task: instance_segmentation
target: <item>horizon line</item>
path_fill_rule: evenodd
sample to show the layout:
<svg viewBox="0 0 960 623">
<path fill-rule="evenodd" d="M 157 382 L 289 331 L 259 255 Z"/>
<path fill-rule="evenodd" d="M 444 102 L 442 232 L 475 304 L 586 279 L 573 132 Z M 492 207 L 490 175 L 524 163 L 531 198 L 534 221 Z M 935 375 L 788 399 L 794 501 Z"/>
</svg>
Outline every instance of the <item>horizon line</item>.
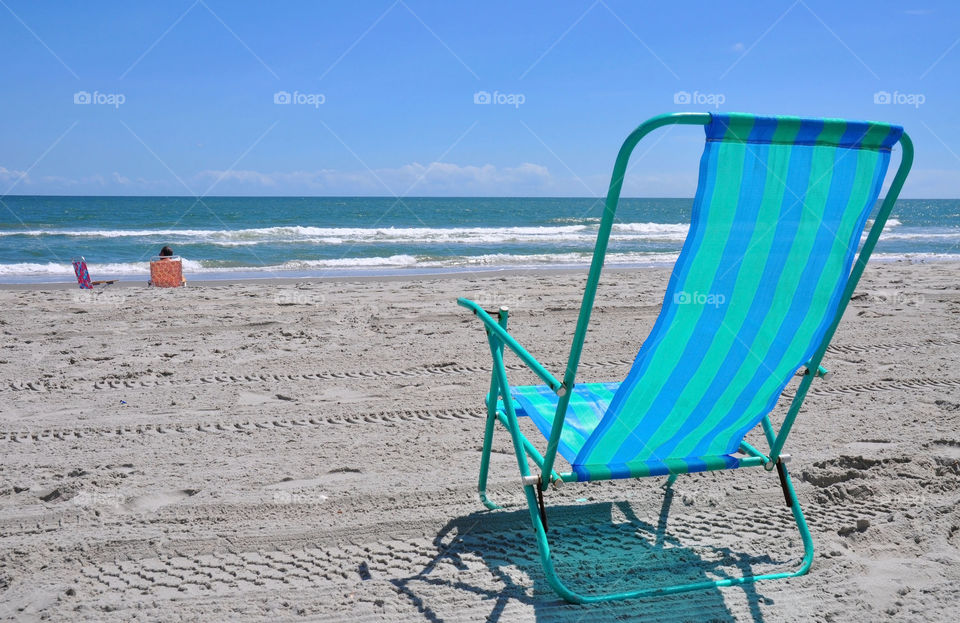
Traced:
<svg viewBox="0 0 960 623">
<path fill-rule="evenodd" d="M 216 195 L 160 194 L 156 195 L 82 194 L 75 195 L 63 194 L 15 194 L 3 195 L 0 199 L 42 197 L 53 198 L 177 198 L 201 200 L 208 199 L 357 199 L 365 198 L 370 199 L 406 200 L 413 199 L 589 199 L 596 200 L 605 199 L 607 196 L 569 195 L 413 195 L 400 197 L 391 195 L 262 195 Z M 643 196 L 621 195 L 619 199 L 685 199 L 694 200 L 694 196 Z M 897 200 L 940 201 L 958 201 L 960 197 L 908 197 L 900 196 Z"/>
</svg>

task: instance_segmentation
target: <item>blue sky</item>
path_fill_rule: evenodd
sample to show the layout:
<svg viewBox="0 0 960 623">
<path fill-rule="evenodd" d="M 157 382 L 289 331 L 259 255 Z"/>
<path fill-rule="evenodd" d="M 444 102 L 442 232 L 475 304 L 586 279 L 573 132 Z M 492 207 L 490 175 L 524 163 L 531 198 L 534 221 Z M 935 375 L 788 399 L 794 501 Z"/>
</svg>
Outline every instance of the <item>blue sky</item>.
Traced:
<svg viewBox="0 0 960 623">
<path fill-rule="evenodd" d="M 684 110 L 715 110 L 862 118 L 902 123 L 914 139 L 918 157 L 903 196 L 918 198 L 960 197 L 960 6 L 952 2 L 833 2 L 809 0 L 738 3 L 538 2 L 460 2 L 408 0 L 283 3 L 225 1 L 53 3 L 1 0 L 0 43 L 5 88 L 0 117 L 0 194 L 241 195 L 437 195 L 602 196 L 619 145 L 629 131 L 652 114 Z M 637 151 L 624 191 L 631 196 L 692 196 L 703 132 L 695 128 L 676 128 L 656 135 Z"/>
</svg>

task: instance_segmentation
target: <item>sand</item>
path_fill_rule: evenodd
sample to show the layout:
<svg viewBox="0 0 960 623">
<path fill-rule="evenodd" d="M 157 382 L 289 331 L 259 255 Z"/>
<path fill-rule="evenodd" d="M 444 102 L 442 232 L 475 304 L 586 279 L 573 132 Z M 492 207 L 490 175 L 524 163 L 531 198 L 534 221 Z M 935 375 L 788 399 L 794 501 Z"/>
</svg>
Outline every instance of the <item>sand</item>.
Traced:
<svg viewBox="0 0 960 623">
<path fill-rule="evenodd" d="M 953 620 L 960 597 L 960 324 L 960 263 L 871 264 L 826 358 L 834 377 L 817 381 L 786 449 L 817 547 L 813 569 L 806 577 L 664 598 L 594 606 L 568 606 L 548 588 L 540 568 L 508 436 L 501 430 L 496 438 L 489 493 L 507 509 L 485 512 L 475 494 L 489 363 L 481 326 L 453 301 L 458 294 L 511 307 L 511 330 L 549 369 L 561 374 L 586 271 L 562 271 L 343 281 L 192 283 L 187 289 L 151 290 L 135 284 L 86 293 L 63 285 L 0 289 L 0 618 L 28 620 L 415 620 L 722 620 L 795 621 Z M 669 497 L 670 517 L 662 521 L 663 479 L 566 486 L 546 494 L 559 572 L 573 587 L 625 589 L 658 581 L 720 577 L 793 568 L 803 553 L 775 476 L 759 470 L 681 476 Z M 649 269 L 605 273 L 579 380 L 621 380 L 658 311 L 668 271 Z M 530 382 L 512 359 L 514 382 Z"/>
</svg>

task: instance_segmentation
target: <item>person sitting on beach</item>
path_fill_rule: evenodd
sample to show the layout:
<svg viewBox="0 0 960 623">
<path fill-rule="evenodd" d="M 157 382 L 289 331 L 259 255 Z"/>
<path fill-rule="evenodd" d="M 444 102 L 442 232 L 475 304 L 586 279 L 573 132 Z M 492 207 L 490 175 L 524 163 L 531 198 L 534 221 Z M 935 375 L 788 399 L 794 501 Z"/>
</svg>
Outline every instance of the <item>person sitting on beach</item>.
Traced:
<svg viewBox="0 0 960 623">
<path fill-rule="evenodd" d="M 169 261 L 174 257 L 174 253 L 172 249 L 169 245 L 163 246 L 158 255 L 160 261 Z M 186 278 L 181 273 L 181 285 L 186 285 Z M 152 281 L 148 281 L 148 285 L 154 285 Z"/>
</svg>

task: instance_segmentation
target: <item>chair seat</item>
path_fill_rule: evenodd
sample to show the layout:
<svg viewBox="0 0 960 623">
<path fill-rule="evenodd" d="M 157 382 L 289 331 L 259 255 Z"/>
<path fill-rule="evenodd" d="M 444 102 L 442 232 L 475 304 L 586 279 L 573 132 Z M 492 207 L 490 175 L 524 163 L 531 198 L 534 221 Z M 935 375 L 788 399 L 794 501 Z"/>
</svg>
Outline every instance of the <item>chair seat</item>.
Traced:
<svg viewBox="0 0 960 623">
<path fill-rule="evenodd" d="M 739 459 L 729 454 L 689 457 L 665 457 L 616 464 L 594 465 L 577 463 L 578 454 L 601 420 L 621 383 L 586 383 L 576 385 L 571 395 L 558 447 L 558 453 L 569 462 L 581 481 L 663 475 L 671 473 L 688 473 L 721 469 L 731 469 L 739 466 Z M 534 386 L 516 386 L 511 388 L 514 410 L 518 417 L 529 417 L 545 437 L 549 438 L 559 397 L 546 385 Z"/>
<path fill-rule="evenodd" d="M 571 464 L 600 421 L 620 385 L 616 383 L 586 383 L 576 385 L 571 396 L 558 448 L 558 452 Z M 557 406 L 558 398 L 555 392 L 545 385 L 537 386 L 517 386 L 510 388 L 517 417 L 528 416 L 545 436 L 549 438 Z"/>
</svg>

